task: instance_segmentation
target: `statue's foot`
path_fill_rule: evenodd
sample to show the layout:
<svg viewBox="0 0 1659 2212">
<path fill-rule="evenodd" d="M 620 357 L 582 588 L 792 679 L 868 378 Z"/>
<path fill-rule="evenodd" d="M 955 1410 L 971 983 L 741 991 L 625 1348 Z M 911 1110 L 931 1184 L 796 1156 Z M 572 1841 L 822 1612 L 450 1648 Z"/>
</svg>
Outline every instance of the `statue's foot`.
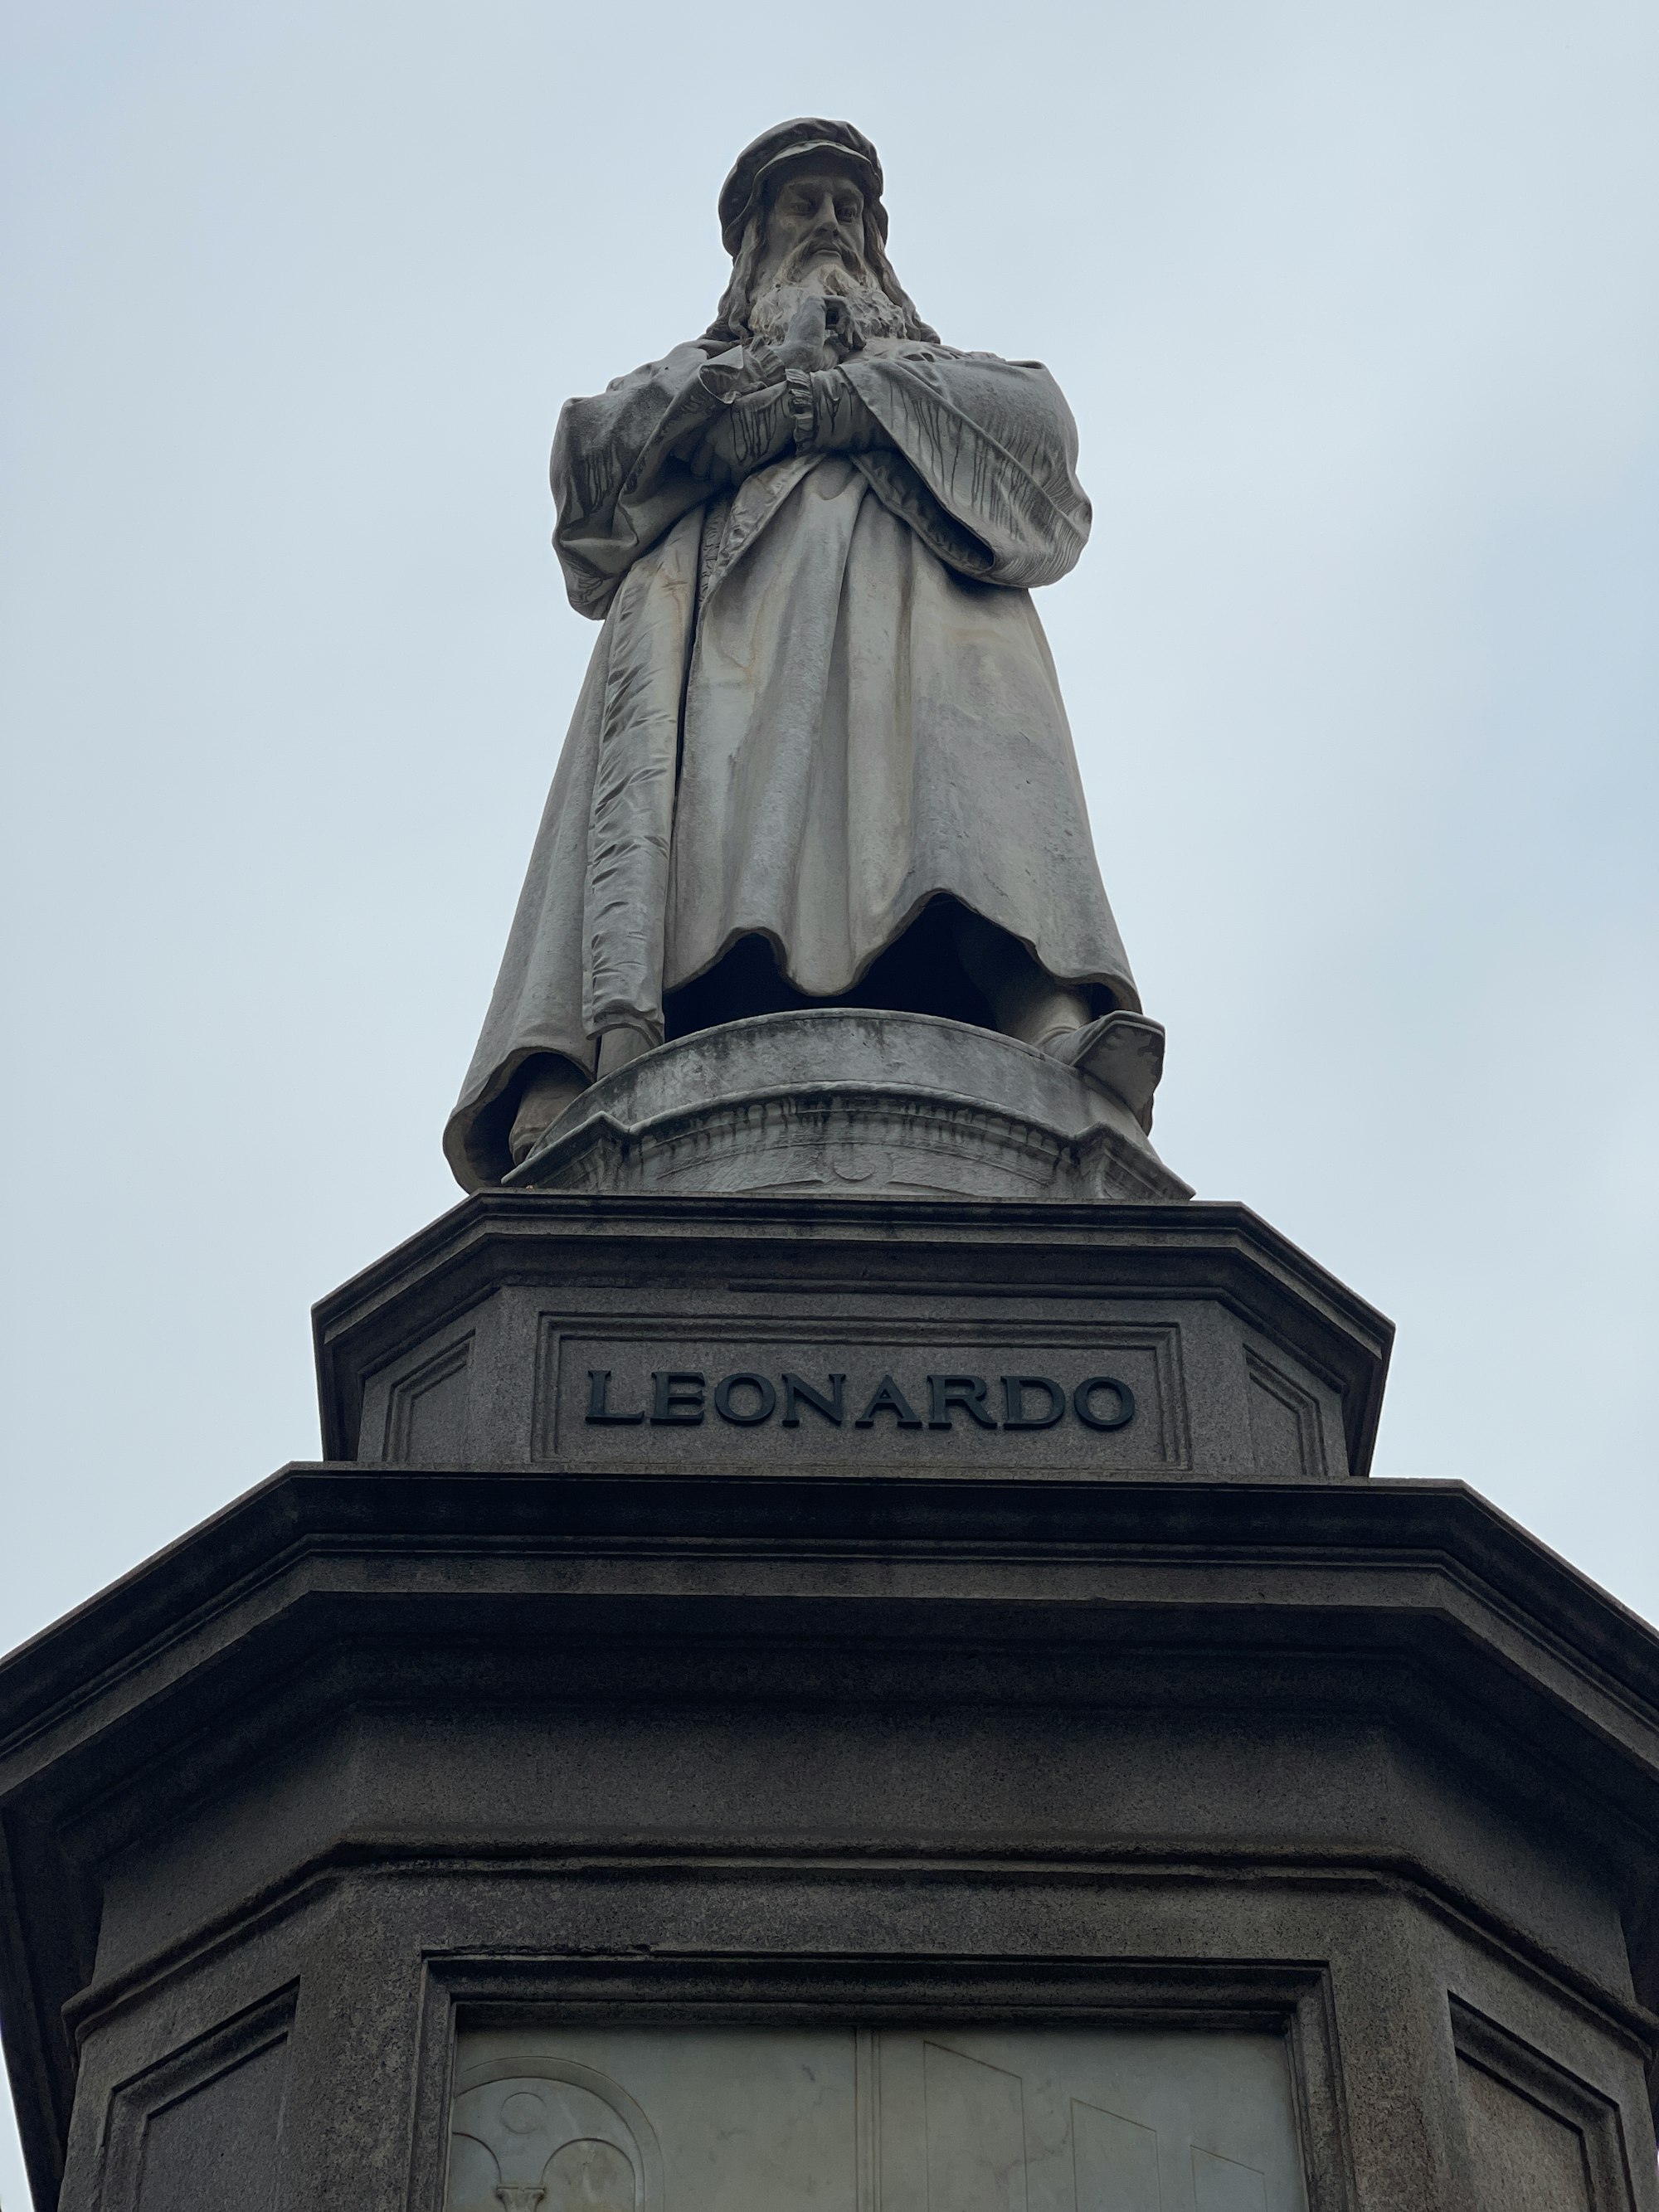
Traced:
<svg viewBox="0 0 1659 2212">
<path fill-rule="evenodd" d="M 1162 1073 L 1165 1035 L 1162 1025 L 1138 1014 L 1119 1010 L 1093 1020 L 1079 1029 L 1061 1032 L 1043 1042 L 1042 1049 L 1108 1090 L 1127 1106 L 1144 1131 L 1151 1129 L 1153 1095 Z"/>
<path fill-rule="evenodd" d="M 599 1038 L 597 1063 L 597 1076 L 601 1079 L 616 1073 L 654 1048 L 653 1041 L 641 1031 L 629 1026 L 620 1026 L 604 1032 Z"/>
<path fill-rule="evenodd" d="M 514 1166 L 520 1164 L 533 1151 L 549 1127 L 572 1105 L 587 1086 L 587 1079 L 570 1061 L 550 1054 L 533 1062 L 509 1131 L 508 1150 Z"/>
</svg>

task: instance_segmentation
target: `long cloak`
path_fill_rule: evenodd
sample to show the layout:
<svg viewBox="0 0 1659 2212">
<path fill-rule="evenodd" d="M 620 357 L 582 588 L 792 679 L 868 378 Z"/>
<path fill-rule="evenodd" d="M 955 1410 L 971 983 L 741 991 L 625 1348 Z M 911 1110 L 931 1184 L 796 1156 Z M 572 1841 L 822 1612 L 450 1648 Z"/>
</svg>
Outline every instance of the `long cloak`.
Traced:
<svg viewBox="0 0 1659 2212">
<path fill-rule="evenodd" d="M 482 1036 L 444 1141 L 454 1172 L 467 1188 L 501 1178 L 519 1068 L 532 1054 L 558 1054 L 592 1079 L 600 1035 L 621 1024 L 661 1041 L 664 995 L 706 971 L 743 936 L 766 938 L 787 981 L 815 999 L 844 994 L 933 898 L 945 894 L 1011 933 L 1055 980 L 1102 987 L 1120 1006 L 1140 1003 L 1098 873 L 1071 734 L 1030 590 L 1066 574 L 1086 542 L 1091 512 L 1075 474 L 1076 429 L 1060 392 L 1042 366 L 908 342 L 878 342 L 843 371 L 888 443 L 854 453 L 789 453 L 719 495 L 677 455 L 729 400 L 741 359 L 705 338 L 564 409 L 552 457 L 557 549 L 574 606 L 604 623 L 556 773 Z"/>
</svg>

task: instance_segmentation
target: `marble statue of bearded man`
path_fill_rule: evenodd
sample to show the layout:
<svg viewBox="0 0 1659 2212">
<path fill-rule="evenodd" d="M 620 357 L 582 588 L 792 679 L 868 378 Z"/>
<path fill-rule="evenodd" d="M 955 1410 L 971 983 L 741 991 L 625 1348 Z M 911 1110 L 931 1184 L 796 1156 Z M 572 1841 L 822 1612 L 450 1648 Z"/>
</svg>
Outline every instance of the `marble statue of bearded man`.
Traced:
<svg viewBox="0 0 1659 2212">
<path fill-rule="evenodd" d="M 501 1180 L 588 1085 L 673 1036 L 746 1016 L 823 1005 L 896 1008 L 981 1023 L 1084 1069 L 1149 1121 L 1158 1030 L 1125 1018 L 1139 1003 L 1097 869 L 1074 751 L 1048 648 L 1030 594 L 1073 568 L 1090 530 L 1070 410 L 1046 368 L 947 346 L 921 319 L 888 263 L 881 170 L 872 144 L 849 125 L 805 118 L 769 131 L 738 158 L 719 204 L 733 276 L 710 331 L 562 410 L 551 460 L 556 549 L 574 607 L 603 624 L 555 778 L 482 1036 L 445 1139 L 453 1172 L 469 1189 Z"/>
</svg>

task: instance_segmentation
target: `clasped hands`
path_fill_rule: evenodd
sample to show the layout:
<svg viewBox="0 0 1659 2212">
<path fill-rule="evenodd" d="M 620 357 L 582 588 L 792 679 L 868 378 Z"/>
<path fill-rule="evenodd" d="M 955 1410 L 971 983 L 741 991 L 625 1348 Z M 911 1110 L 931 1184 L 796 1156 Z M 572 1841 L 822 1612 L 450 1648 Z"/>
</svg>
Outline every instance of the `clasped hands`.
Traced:
<svg viewBox="0 0 1659 2212">
<path fill-rule="evenodd" d="M 792 369 L 813 374 L 836 366 L 860 344 L 842 301 L 809 294 L 796 311 L 781 344 L 748 347 L 731 398 L 694 436 L 675 449 L 694 474 L 720 485 L 735 483 L 785 453 L 795 441 L 796 423 L 786 379 Z"/>
</svg>

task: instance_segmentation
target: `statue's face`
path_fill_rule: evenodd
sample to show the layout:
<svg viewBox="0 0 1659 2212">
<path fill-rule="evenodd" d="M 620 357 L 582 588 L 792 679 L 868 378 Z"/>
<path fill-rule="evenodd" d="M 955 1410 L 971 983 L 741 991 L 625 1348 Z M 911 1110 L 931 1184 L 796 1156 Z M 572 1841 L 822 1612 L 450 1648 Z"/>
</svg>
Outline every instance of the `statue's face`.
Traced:
<svg viewBox="0 0 1659 2212">
<path fill-rule="evenodd" d="M 837 266 L 866 283 L 870 276 L 864 257 L 864 194 L 850 176 L 829 168 L 804 167 L 778 184 L 771 200 L 757 281 L 762 286 L 778 283 L 810 283 L 813 272 Z"/>
</svg>

